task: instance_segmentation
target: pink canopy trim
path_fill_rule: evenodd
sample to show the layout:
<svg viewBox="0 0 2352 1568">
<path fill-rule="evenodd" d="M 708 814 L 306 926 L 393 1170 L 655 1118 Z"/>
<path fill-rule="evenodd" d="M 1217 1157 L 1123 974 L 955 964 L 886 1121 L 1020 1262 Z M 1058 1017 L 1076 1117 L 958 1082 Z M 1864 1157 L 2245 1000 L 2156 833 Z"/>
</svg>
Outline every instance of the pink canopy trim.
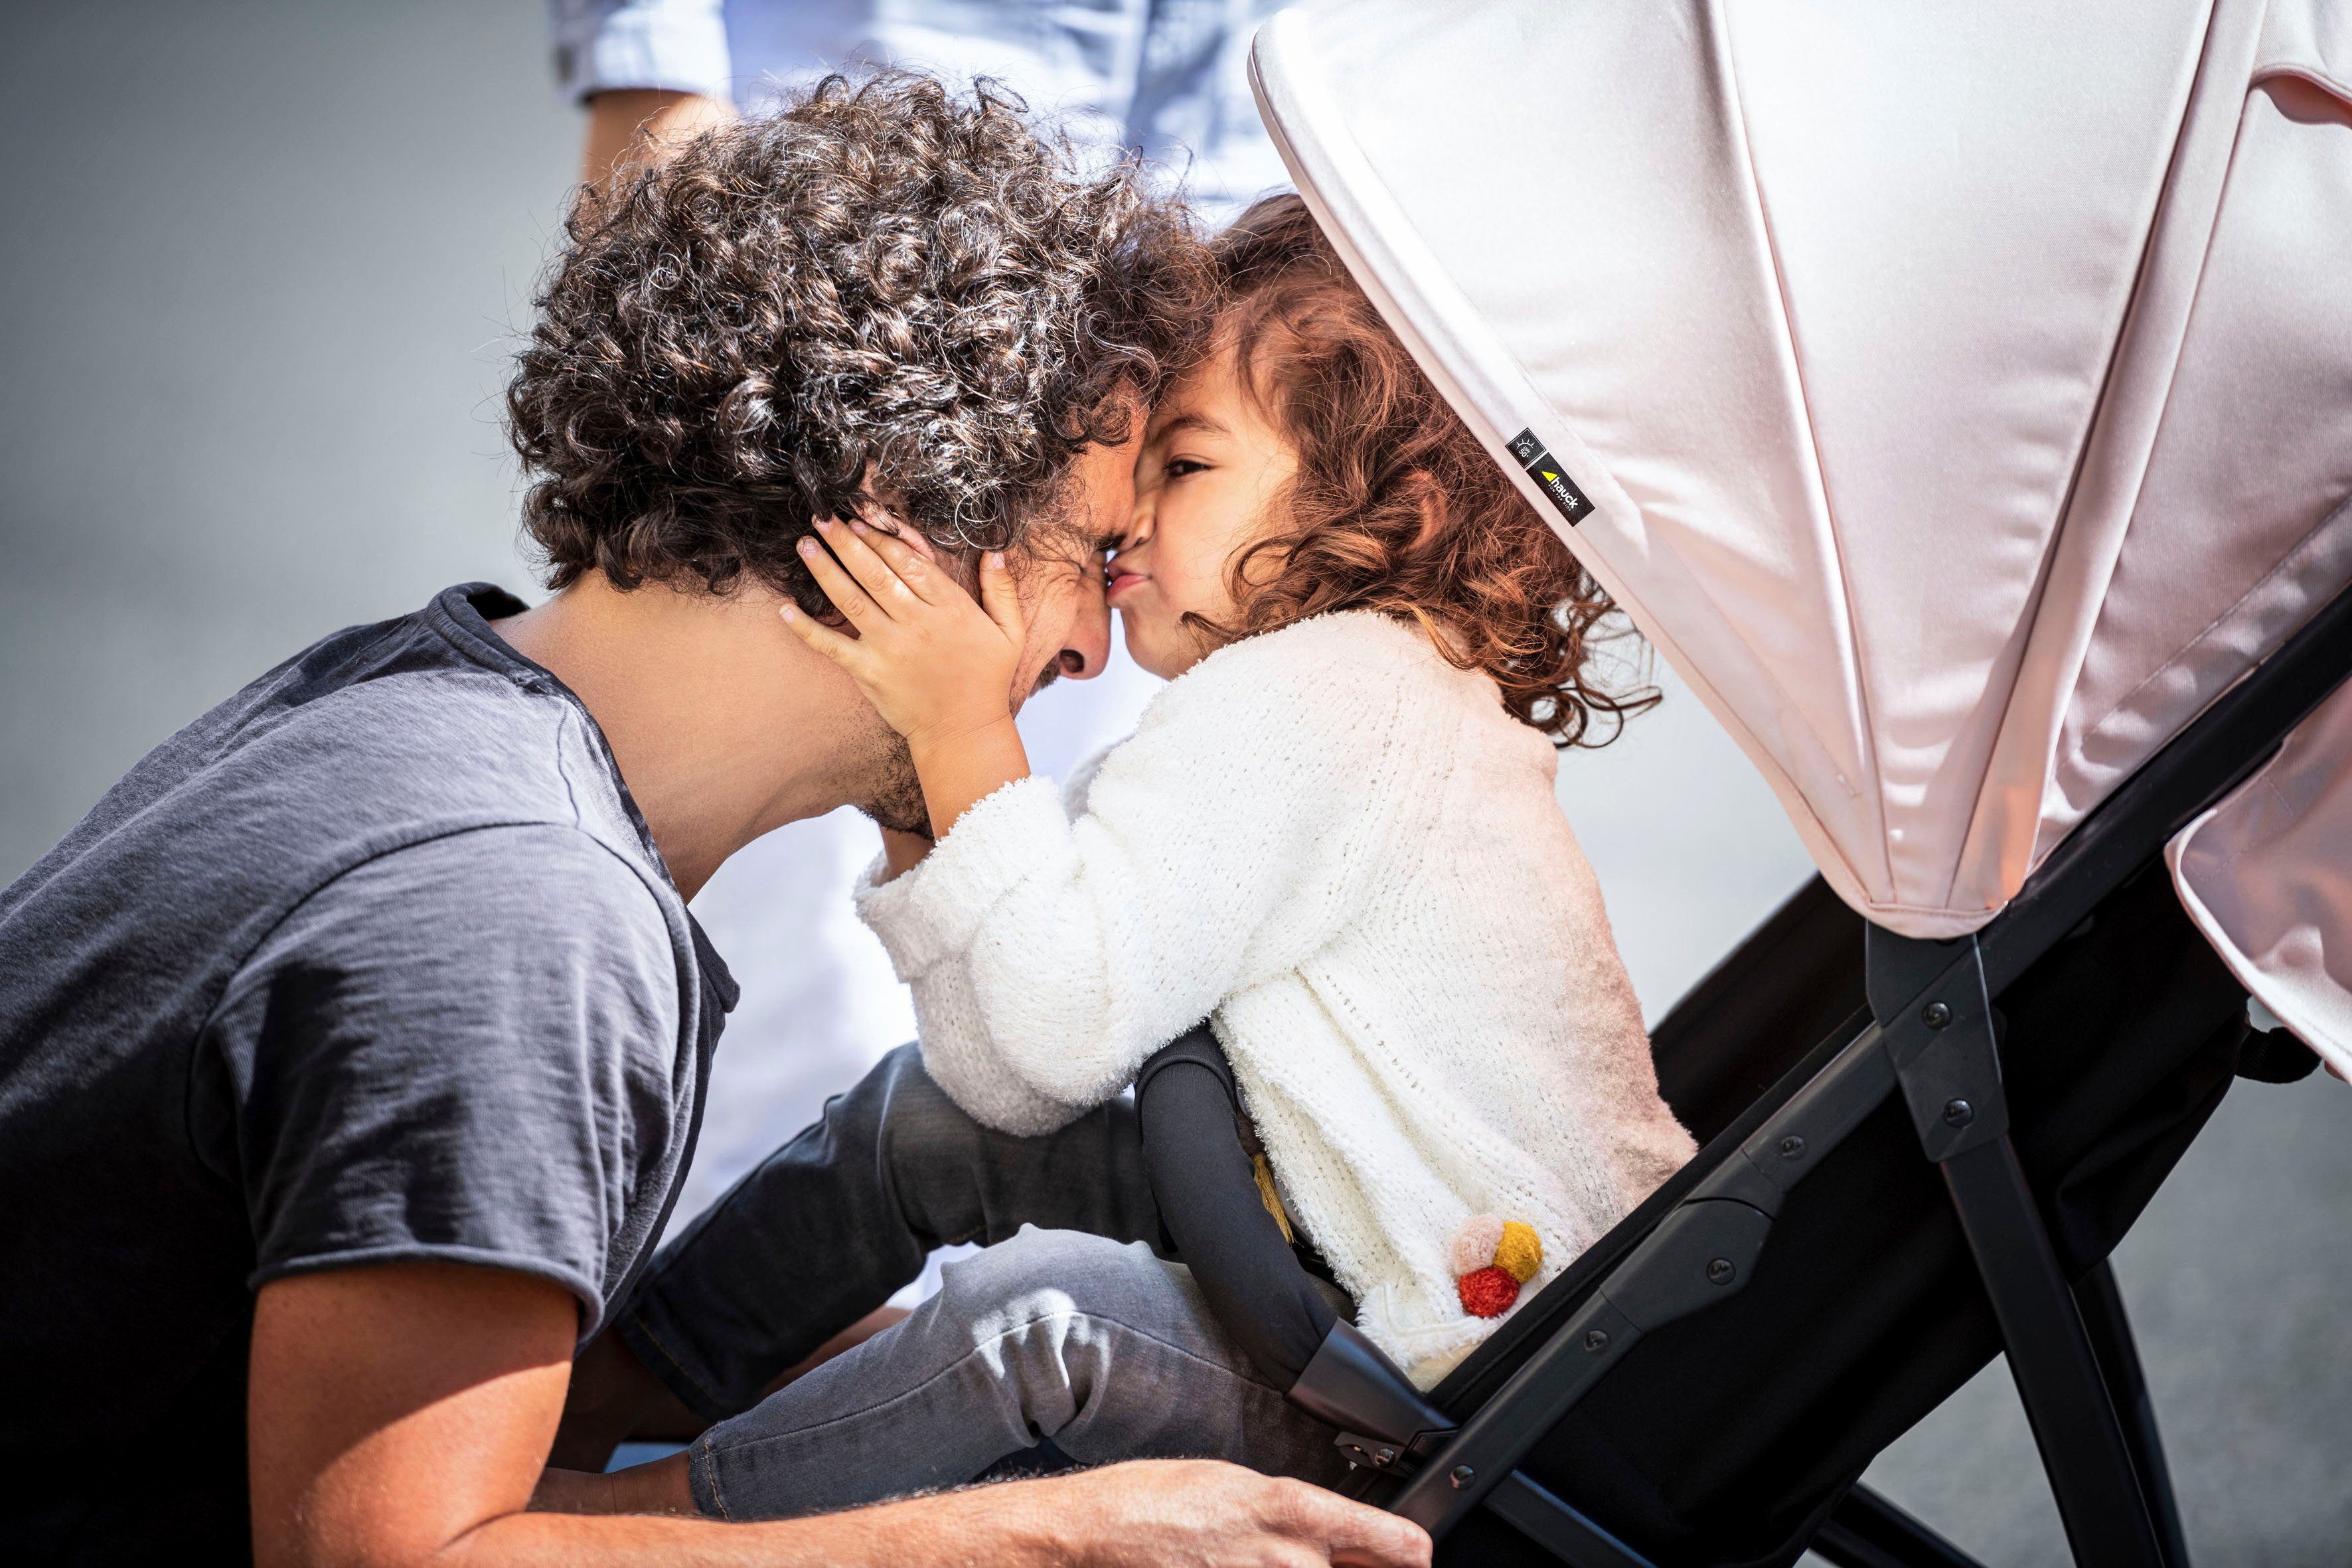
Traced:
<svg viewBox="0 0 2352 1568">
<path fill-rule="evenodd" d="M 1359 278 L 1455 406 L 1770 782 L 1828 881 L 1867 918 L 1909 936 L 1950 937 L 1981 926 L 2096 804 L 2352 579 L 2352 14 L 2330 0 L 1982 0 L 1964 7 L 1505 0 L 1358 0 L 1282 13 L 1258 37 L 1252 67 L 1262 110 L 1300 186 Z"/>
<path fill-rule="evenodd" d="M 2168 847 L 2168 859 L 2183 905 L 2234 973 L 2291 1031 L 2313 1047 L 2338 1077 L 2352 1079 L 2352 686 L 2347 686 L 2304 722 L 2269 763 L 2220 805 L 2190 824 Z"/>
</svg>

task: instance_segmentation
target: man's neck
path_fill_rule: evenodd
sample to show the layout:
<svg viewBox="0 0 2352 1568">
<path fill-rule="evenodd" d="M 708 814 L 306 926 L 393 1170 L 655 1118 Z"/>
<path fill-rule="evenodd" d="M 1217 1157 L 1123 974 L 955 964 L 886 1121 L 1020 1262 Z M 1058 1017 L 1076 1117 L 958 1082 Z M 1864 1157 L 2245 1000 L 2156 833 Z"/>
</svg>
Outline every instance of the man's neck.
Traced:
<svg viewBox="0 0 2352 1568">
<path fill-rule="evenodd" d="M 689 900 L 733 851 L 774 827 L 850 803 L 877 720 L 839 668 L 808 649 L 781 623 L 778 596 L 753 586 L 724 597 L 650 584 L 625 593 L 593 573 L 535 608 L 497 624 L 496 631 L 518 651 L 547 668 L 576 694 L 600 726 L 675 882 Z"/>
</svg>

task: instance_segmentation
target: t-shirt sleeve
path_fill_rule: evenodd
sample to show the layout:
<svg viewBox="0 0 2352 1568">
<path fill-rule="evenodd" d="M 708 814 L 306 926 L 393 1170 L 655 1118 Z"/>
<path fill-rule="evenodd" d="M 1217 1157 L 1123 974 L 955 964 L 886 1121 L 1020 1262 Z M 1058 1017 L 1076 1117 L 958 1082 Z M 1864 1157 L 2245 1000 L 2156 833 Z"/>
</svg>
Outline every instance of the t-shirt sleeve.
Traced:
<svg viewBox="0 0 2352 1568">
<path fill-rule="evenodd" d="M 615 1237 L 644 1228 L 643 1205 L 659 1205 L 676 1118 L 684 1116 L 692 1047 L 681 1039 L 680 952 L 656 900 L 635 870 L 589 836 L 569 827 L 525 826 L 472 830 L 397 850 L 346 872 L 299 904 L 239 969 L 205 1041 L 226 1075 L 234 1144 L 257 1252 L 252 1287 L 298 1272 L 398 1260 L 438 1259 L 517 1269 L 562 1284 L 582 1300 L 583 1335 L 594 1331 L 616 1279 Z"/>
<path fill-rule="evenodd" d="M 635 89 L 667 89 L 728 100 L 733 76 L 722 0 L 549 0 L 549 17 L 560 90 L 574 102 L 603 91 Z"/>
</svg>

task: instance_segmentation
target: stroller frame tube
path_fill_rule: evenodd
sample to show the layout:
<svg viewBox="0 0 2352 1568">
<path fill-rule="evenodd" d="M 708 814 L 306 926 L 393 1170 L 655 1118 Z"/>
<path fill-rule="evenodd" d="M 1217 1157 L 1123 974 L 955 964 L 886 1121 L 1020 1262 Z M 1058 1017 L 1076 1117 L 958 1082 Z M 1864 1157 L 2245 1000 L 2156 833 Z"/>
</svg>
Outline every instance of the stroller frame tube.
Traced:
<svg viewBox="0 0 2352 1568">
<path fill-rule="evenodd" d="M 2034 1435 L 2075 1560 L 2088 1568 L 2168 1568 L 2122 1424 L 2076 1302 L 2061 1268 L 2013 1147 L 2006 1137 L 1942 1162 L 1941 1172 L 2000 1324 L 2011 1371 Z"/>
<path fill-rule="evenodd" d="M 2189 1552 L 2147 1384 L 2124 1302 L 2109 1260 L 2104 1259 L 2073 1289 L 2116 1415 L 2121 1422 L 2136 1474 L 2157 1530 L 2166 1568 L 2189 1568 Z"/>
<path fill-rule="evenodd" d="M 1639 1557 L 1514 1468 L 1645 1332 L 1743 1289 L 1783 1195 L 1899 1086 L 1929 1158 L 1938 1163 L 1989 1292 L 2078 1563 L 2188 1568 L 2177 1510 L 2120 1296 L 2104 1262 L 2082 1285 L 2093 1300 L 2087 1318 L 2062 1271 L 2007 1132 L 1990 1002 L 2079 924 L 2191 818 L 2265 762 L 2292 730 L 2352 670 L 2352 591 L 2341 593 L 2122 785 L 2049 857 L 2009 906 L 1973 936 L 1938 944 L 1871 928 L 1867 975 L 1874 1020 L 1640 1241 L 1567 1321 L 1405 1485 L 1390 1506 L 1441 1539 L 1490 1498 L 1502 1515 L 1580 1568 L 1620 1568 Z M 1919 1568 L 1952 1561 L 1920 1549 Z M 1580 1530 L 1598 1533 L 1605 1548 L 1579 1541 Z"/>
<path fill-rule="evenodd" d="M 1937 1164 L 2000 1326 L 2011 1366 L 2076 1561 L 2095 1568 L 2168 1568 L 2135 1458 L 2090 1337 L 2008 1132 L 2009 1114 L 2000 1079 L 1996 1026 L 1979 945 L 1974 937 L 1941 943 L 1906 939 L 1873 926 L 1866 931 L 1866 985 L 1926 1157 Z M 1942 969 L 1922 988 L 1917 978 Z"/>
<path fill-rule="evenodd" d="M 1973 936 L 1949 944 L 1913 941 L 1872 927 L 1866 932 L 1866 984 L 1926 1156 L 1937 1163 L 1990 1300 L 2075 1560 L 2088 1568 L 2167 1568 L 2132 1453 L 2086 1328 L 2012 1144 L 1980 948 Z M 1917 974 L 1941 963 L 1944 971 L 1924 988 L 1913 990 Z"/>
<path fill-rule="evenodd" d="M 1811 1544 L 1811 1550 L 1836 1568 L 1983 1568 L 1979 1563 L 1918 1521 L 1866 1487 L 1858 1484 L 1850 1489 Z"/>
</svg>

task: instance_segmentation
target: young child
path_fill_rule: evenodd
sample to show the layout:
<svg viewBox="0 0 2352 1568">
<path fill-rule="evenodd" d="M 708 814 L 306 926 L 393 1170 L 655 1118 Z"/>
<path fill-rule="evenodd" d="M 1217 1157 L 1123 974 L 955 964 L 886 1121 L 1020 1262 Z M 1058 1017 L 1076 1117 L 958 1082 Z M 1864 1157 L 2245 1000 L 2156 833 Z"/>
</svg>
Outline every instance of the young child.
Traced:
<svg viewBox="0 0 2352 1568">
<path fill-rule="evenodd" d="M 1003 1131 L 1043 1132 L 1121 1091 L 1151 1052 L 1206 1016 L 1229 1056 L 1287 1210 L 1360 1303 L 1358 1325 L 1425 1388 L 1496 1323 L 1465 1308 L 1454 1241 L 1475 1215 L 1531 1226 L 1544 1259 L 1525 1285 L 1538 1288 L 1689 1156 L 1694 1145 L 1658 1098 L 1645 1036 L 1591 875 L 1554 800 L 1555 749 L 1626 706 L 1586 682 L 1587 639 L 1609 602 L 1412 364 L 1293 196 L 1260 204 L 1217 245 L 1230 295 L 1213 355 L 1153 412 L 1139 466 L 1136 517 L 1110 563 L 1108 595 L 1136 662 L 1169 680 L 1135 732 L 1059 790 L 1030 773 L 1004 699 L 1021 627 L 999 563 L 984 567 L 983 609 L 900 543 L 860 525 L 836 531 L 835 549 L 858 581 L 816 558 L 857 640 L 794 616 L 803 637 L 839 659 L 910 743 L 939 844 L 906 874 L 868 873 L 858 905 L 915 992 L 925 1066 L 966 1110 Z"/>
<path fill-rule="evenodd" d="M 1354 1300 L 1356 1326 L 1425 1389 L 1688 1157 L 1695 1145 L 1659 1098 L 1642 1020 L 1591 874 L 1554 799 L 1557 752 L 1635 707 L 1587 679 L 1588 639 L 1612 605 L 1381 323 L 1295 196 L 1257 205 L 1216 244 L 1226 295 L 1210 358 L 1170 390 L 1144 431 L 1132 524 L 1110 560 L 1108 595 L 1136 662 L 1168 679 L 1134 733 L 1059 788 L 1030 773 L 1006 700 L 1024 631 L 1002 560 L 983 564 L 979 603 L 916 550 L 863 523 L 828 524 L 809 563 L 856 637 L 784 612 L 804 640 L 840 662 L 909 744 L 938 841 L 900 845 L 860 882 L 857 906 L 913 990 L 928 1072 L 973 1119 L 1007 1132 L 1046 1133 L 1118 1094 L 1152 1053 L 1206 1017 L 1228 1056 L 1286 1214 Z"/>
</svg>

